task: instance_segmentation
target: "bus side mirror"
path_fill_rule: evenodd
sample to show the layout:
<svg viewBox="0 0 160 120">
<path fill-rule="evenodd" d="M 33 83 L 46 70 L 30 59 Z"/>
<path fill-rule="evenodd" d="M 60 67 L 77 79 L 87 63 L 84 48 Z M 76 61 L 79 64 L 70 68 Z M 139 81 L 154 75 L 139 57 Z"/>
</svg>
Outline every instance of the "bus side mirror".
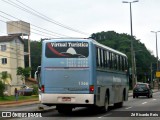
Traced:
<svg viewBox="0 0 160 120">
<path fill-rule="evenodd" d="M 41 74 L 40 76 L 41 70 L 41 66 L 39 66 L 38 65 L 37 70 L 34 75 L 34 77 L 38 83 L 39 90 L 41 87 L 41 79 L 40 81 L 41 77 L 40 79 Z"/>
<path fill-rule="evenodd" d="M 34 78 L 37 82 L 37 75 L 38 71 L 36 71 L 34 75 Z"/>
</svg>

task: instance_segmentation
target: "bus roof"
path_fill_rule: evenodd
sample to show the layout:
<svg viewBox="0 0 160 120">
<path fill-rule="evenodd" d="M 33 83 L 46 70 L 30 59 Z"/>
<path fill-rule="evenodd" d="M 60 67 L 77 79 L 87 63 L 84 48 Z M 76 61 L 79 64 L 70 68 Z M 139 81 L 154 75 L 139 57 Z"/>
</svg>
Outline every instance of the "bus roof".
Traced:
<svg viewBox="0 0 160 120">
<path fill-rule="evenodd" d="M 50 39 L 44 39 L 43 42 L 45 43 L 53 41 L 51 42 L 56 41 L 56 42 L 60 41 L 58 42 L 63 41 L 76 41 L 74 40 L 79 41 L 83 41 L 86 42 L 84 41 L 91 42 L 96 45 L 100 47 L 108 50 L 121 55 L 127 57 L 125 54 L 119 51 L 104 45 L 99 43 L 95 40 L 91 38 L 54 38 Z"/>
</svg>

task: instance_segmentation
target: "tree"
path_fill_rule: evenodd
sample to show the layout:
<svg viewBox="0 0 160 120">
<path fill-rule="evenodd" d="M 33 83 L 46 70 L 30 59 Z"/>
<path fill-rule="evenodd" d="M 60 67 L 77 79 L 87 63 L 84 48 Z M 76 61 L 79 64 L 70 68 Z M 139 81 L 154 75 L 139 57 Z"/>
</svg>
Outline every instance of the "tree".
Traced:
<svg viewBox="0 0 160 120">
<path fill-rule="evenodd" d="M 31 64 L 32 68 L 31 72 L 31 76 L 34 77 L 34 74 L 37 68 L 37 67 L 41 65 L 41 57 L 42 45 L 41 41 L 32 41 L 34 40 L 30 41 L 30 48 L 31 54 L 30 52 L 31 56 Z M 25 56 L 25 66 L 29 66 L 28 63 L 29 63 L 28 60 L 29 60 L 28 57 L 29 56 Z M 25 46 L 24 50 L 27 51 L 28 51 L 28 42 L 27 41 L 29 40 L 25 40 Z"/>
<path fill-rule="evenodd" d="M 3 95 L 5 89 L 5 85 L 1 80 L 0 82 L 0 97 L 4 97 L 4 93 Z"/>
<path fill-rule="evenodd" d="M 9 83 L 7 80 L 9 78 L 11 80 L 12 80 L 11 76 L 12 75 L 6 72 L 2 72 L 1 75 L 1 79 L 3 82 L 4 83 L 10 84 Z"/>
<path fill-rule="evenodd" d="M 25 68 L 19 67 L 17 69 L 17 75 L 20 75 L 21 77 L 22 82 L 23 81 L 30 76 L 31 68 L 29 67 Z"/>
</svg>

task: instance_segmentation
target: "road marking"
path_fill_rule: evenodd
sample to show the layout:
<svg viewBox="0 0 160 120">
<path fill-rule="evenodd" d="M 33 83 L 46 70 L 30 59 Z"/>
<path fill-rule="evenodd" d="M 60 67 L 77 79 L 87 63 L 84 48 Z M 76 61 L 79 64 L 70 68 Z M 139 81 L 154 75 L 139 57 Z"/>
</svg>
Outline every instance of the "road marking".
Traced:
<svg viewBox="0 0 160 120">
<path fill-rule="evenodd" d="M 127 107 L 129 108 L 125 108 L 125 109 L 129 109 L 133 107 Z"/>
<path fill-rule="evenodd" d="M 146 104 L 148 102 L 144 102 L 141 104 Z"/>
<path fill-rule="evenodd" d="M 152 100 L 156 100 L 158 99 L 154 99 Z"/>
<path fill-rule="evenodd" d="M 110 113 L 106 114 L 102 116 L 98 117 L 99 118 L 106 117 L 112 114 L 113 113 Z"/>
</svg>

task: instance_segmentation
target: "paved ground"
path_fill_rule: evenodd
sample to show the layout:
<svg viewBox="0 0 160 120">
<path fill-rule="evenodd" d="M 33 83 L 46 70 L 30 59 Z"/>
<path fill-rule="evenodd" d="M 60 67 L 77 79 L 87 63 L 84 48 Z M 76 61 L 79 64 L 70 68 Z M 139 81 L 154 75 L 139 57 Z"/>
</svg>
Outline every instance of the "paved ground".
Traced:
<svg viewBox="0 0 160 120">
<path fill-rule="evenodd" d="M 5 102 L 0 102 L 0 108 L 6 108 L 10 107 L 21 106 L 34 104 L 38 104 L 39 102 L 39 104 L 41 103 L 37 100 L 25 100 L 21 101 L 17 101 Z M 128 95 L 131 96 L 132 96 L 132 91 L 129 91 Z M 158 90 L 157 89 L 153 89 L 153 92 L 157 92 Z"/>
</svg>

